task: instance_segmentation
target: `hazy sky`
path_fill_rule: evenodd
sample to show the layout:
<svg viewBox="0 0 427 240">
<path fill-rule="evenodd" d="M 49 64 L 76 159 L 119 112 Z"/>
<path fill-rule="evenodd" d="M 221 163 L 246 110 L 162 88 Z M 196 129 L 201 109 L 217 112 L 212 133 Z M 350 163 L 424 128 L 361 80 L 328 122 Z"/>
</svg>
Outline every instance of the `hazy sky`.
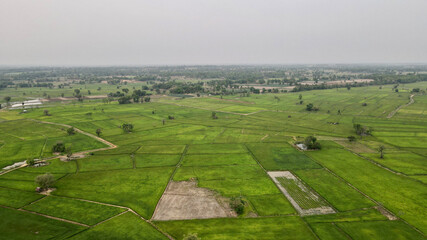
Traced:
<svg viewBox="0 0 427 240">
<path fill-rule="evenodd" d="M 123 65 L 194 64 L 281 64 L 306 63 L 427 63 L 427 0 L 149 0 L 0 0 L 0 65 Z"/>
</svg>

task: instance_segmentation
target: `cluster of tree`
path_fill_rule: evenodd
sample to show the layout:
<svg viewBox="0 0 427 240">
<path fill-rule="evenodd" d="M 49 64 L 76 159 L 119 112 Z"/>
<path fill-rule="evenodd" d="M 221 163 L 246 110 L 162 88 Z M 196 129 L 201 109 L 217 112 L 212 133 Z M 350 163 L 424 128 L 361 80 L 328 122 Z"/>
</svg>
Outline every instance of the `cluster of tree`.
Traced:
<svg viewBox="0 0 427 240">
<path fill-rule="evenodd" d="M 125 96 L 125 94 L 119 91 L 118 91 L 115 93 L 111 92 L 106 96 L 111 97 L 121 97 Z"/>
<path fill-rule="evenodd" d="M 306 105 L 306 110 L 309 111 L 318 111 L 319 109 L 320 108 L 316 107 L 311 103 L 310 103 Z M 301 100 L 300 103 L 302 104 Z"/>
<path fill-rule="evenodd" d="M 67 129 L 67 134 L 70 135 L 74 135 L 75 134 L 75 130 L 74 127 L 71 127 Z"/>
<path fill-rule="evenodd" d="M 143 97 L 147 95 L 146 91 L 138 90 L 134 90 L 132 96 L 134 102 L 139 102 L 141 98 L 141 102 L 143 102 Z"/>
<path fill-rule="evenodd" d="M 236 213 L 238 215 L 242 215 L 244 212 L 246 203 L 240 196 L 239 198 L 235 198 L 231 199 L 230 205 L 231 209 L 233 209 Z"/>
<path fill-rule="evenodd" d="M 61 141 L 57 142 L 54 146 L 53 144 L 52 151 L 53 152 L 57 152 L 61 153 L 66 151 L 66 149 L 65 144 Z"/>
<path fill-rule="evenodd" d="M 39 187 L 40 188 L 39 191 L 47 190 L 48 189 L 54 185 L 55 179 L 53 175 L 49 173 L 45 173 L 47 174 L 39 175 L 35 178 L 35 182 Z"/>
<path fill-rule="evenodd" d="M 315 150 L 320 150 L 321 148 L 321 144 L 318 142 L 316 137 L 312 136 L 309 136 L 305 138 L 304 143 L 304 145 L 308 148 L 306 149 Z"/>
<path fill-rule="evenodd" d="M 364 136 L 371 135 L 372 131 L 372 129 L 368 127 L 364 126 L 363 126 L 360 124 L 353 124 L 353 126 L 355 130 L 356 134 L 361 135 L 359 136 Z"/>
<path fill-rule="evenodd" d="M 77 101 L 83 101 L 83 95 L 81 93 L 80 89 L 74 89 L 74 91 L 73 96 L 79 100 Z"/>
<path fill-rule="evenodd" d="M 130 96 L 123 96 L 119 98 L 118 99 L 118 103 L 121 104 L 130 104 L 132 99 L 132 97 Z"/>
<path fill-rule="evenodd" d="M 159 83 L 154 84 L 152 87 L 156 92 L 160 93 L 160 90 L 168 90 L 172 94 L 178 94 L 197 93 L 204 92 L 205 90 L 202 82 L 194 83 L 187 83 L 172 81 L 169 82 Z"/>
<path fill-rule="evenodd" d="M 26 83 L 19 83 L 15 85 L 21 88 L 25 88 L 38 87 L 46 87 L 53 88 L 54 86 L 54 84 L 52 83 L 38 83 L 34 84 Z"/>
<path fill-rule="evenodd" d="M 125 133 L 129 133 L 132 132 L 134 127 L 133 124 L 129 123 L 123 123 L 121 127 L 122 127 L 122 128 Z"/>
</svg>

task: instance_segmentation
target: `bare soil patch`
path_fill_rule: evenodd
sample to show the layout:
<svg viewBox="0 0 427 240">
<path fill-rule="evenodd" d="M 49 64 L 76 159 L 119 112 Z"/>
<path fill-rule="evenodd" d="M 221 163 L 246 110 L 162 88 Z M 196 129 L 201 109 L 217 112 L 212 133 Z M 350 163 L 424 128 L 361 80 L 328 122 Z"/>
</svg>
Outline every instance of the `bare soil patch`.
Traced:
<svg viewBox="0 0 427 240">
<path fill-rule="evenodd" d="M 390 212 L 384 208 L 380 206 L 376 206 L 378 207 L 375 207 L 381 214 L 385 216 L 390 220 L 397 220 L 397 217 Z"/>
<path fill-rule="evenodd" d="M 230 208 L 228 199 L 220 196 L 216 193 L 206 188 L 199 188 L 196 181 L 187 181 L 175 182 L 171 181 L 161 198 L 152 217 L 153 220 L 174 220 L 197 219 L 219 218 L 230 217 L 235 217 L 236 215 L 234 211 Z"/>
</svg>

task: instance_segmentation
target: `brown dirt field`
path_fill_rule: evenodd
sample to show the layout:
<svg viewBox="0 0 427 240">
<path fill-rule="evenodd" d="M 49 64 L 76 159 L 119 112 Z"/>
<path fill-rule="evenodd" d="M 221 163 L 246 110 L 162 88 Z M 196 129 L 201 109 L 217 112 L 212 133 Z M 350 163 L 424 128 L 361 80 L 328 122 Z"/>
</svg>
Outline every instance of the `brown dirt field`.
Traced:
<svg viewBox="0 0 427 240">
<path fill-rule="evenodd" d="M 390 212 L 384 208 L 380 206 L 376 206 L 375 208 L 383 215 L 387 217 L 388 219 L 394 221 L 392 220 L 397 220 L 398 218 Z"/>
<path fill-rule="evenodd" d="M 173 220 L 196 219 L 221 218 L 228 217 L 233 217 L 237 215 L 231 209 L 228 204 L 228 199 L 222 197 L 210 190 L 197 187 L 197 182 L 193 181 L 187 181 L 175 182 L 171 181 L 160 200 L 153 215 L 152 220 Z"/>
</svg>

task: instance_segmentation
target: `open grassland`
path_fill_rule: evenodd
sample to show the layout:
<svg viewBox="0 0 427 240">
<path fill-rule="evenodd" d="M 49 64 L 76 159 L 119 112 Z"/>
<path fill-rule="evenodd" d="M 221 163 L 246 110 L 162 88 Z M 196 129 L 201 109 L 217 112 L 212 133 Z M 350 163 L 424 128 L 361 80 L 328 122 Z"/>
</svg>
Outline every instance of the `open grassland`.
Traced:
<svg viewBox="0 0 427 240">
<path fill-rule="evenodd" d="M 0 111 L 0 165 L 4 166 L 31 158 L 49 158 L 45 167 L 23 167 L 0 176 L 0 205 L 13 209 L 0 207 L 0 232 L 8 239 L 59 239 L 71 236 L 75 239 L 167 239 L 155 226 L 175 239 L 181 239 L 186 235 L 194 233 L 203 239 L 424 239 L 427 231 L 426 200 L 426 109 L 427 99 L 425 95 L 415 95 L 413 104 L 403 107 L 391 118 L 386 118 L 394 109 L 409 102 L 410 91 L 393 92 L 391 86 L 373 86 L 347 89 L 343 88 L 279 94 L 253 94 L 249 97 L 240 97 L 236 95 L 183 98 L 155 96 L 153 102 L 118 105 L 115 101 L 108 104 L 98 100 L 87 100 L 70 104 L 49 103 L 47 107 L 29 110 L 25 115 L 18 110 Z M 226 201 L 237 198 L 243 199 L 246 205 L 244 215 L 228 218 L 149 222 L 170 180 L 178 182 L 192 180 L 200 187 Z M 300 216 L 265 171 L 290 171 L 304 182 L 305 192 L 295 182 L 281 181 L 305 209 L 331 205 L 337 213 L 312 216 Z M 37 122 L 42 121 L 71 125 L 93 135 L 101 128 L 100 137 L 114 144 L 117 148 L 94 152 L 76 160 L 64 161 L 54 157 L 51 151 L 53 143 L 62 141 L 75 152 L 101 148 L 107 146 L 95 139 L 83 134 L 68 136 L 65 127 Z M 54 190 L 49 197 L 35 193 L 35 177 L 45 173 L 54 174 Z M 322 150 L 302 152 L 291 145 L 309 135 L 315 135 L 322 146 Z M 356 122 L 373 129 L 373 136 L 357 136 L 356 142 L 348 142 L 347 136 L 356 136 L 353 126 Z M 14 209 L 22 208 L 34 212 L 75 222 L 74 224 Z M 398 220 L 391 221 L 378 210 L 384 207 Z M 130 133 L 123 132 L 122 123 L 132 123 L 135 129 Z M 317 112 L 306 112 L 308 102 L 320 108 Z M 405 88 L 427 87 L 421 83 L 409 84 Z M 377 149 L 385 145 L 384 158 L 380 158 Z M 316 201 L 307 197 L 307 193 L 315 193 Z M 212 111 L 216 112 L 218 119 L 212 119 Z M 44 109 L 49 110 L 50 116 L 44 116 Z M 77 224 L 91 225 L 88 229 Z M 304 103 L 300 104 L 299 93 Z"/>
</svg>

